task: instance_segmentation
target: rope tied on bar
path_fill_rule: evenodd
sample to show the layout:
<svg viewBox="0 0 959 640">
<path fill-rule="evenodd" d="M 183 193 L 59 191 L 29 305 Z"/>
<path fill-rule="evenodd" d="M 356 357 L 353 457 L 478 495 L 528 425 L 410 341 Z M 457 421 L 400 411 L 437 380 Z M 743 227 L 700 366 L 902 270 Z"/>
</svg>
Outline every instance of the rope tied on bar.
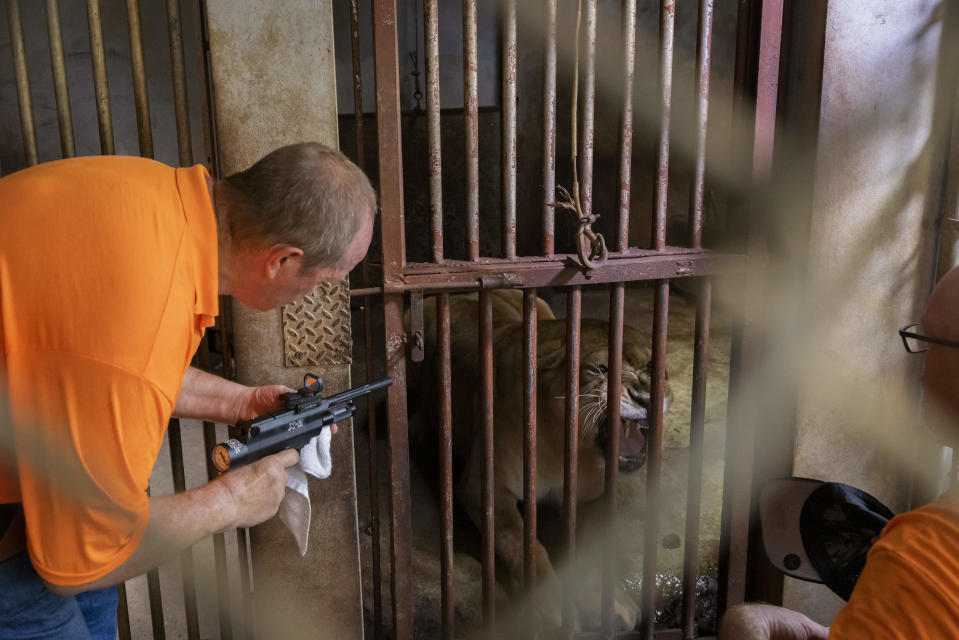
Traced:
<svg viewBox="0 0 959 640">
<path fill-rule="evenodd" d="M 578 92 L 580 35 L 582 10 L 582 0 L 577 5 L 576 38 L 574 54 L 574 70 L 572 94 L 571 119 L 571 160 L 573 176 L 573 194 L 559 184 L 556 188 L 565 200 L 549 203 L 550 207 L 572 211 L 578 217 L 578 225 L 576 233 L 576 244 L 580 270 L 588 277 L 592 276 L 591 271 L 605 264 L 608 258 L 608 252 L 603 235 L 592 230 L 591 225 L 599 219 L 598 214 L 584 212 L 581 202 L 581 189 L 579 180 L 578 153 Z"/>
</svg>

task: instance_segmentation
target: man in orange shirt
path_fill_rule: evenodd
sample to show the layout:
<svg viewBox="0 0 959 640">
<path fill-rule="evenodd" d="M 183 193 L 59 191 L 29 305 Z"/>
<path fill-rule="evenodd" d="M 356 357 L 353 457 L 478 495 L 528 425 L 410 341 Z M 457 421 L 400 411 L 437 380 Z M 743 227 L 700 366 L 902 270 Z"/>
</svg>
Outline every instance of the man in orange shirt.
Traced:
<svg viewBox="0 0 959 640">
<path fill-rule="evenodd" d="M 299 461 L 296 451 L 280 452 L 179 495 L 149 497 L 145 492 L 169 417 L 198 418 L 232 424 L 277 408 L 284 386 L 246 387 L 190 367 L 192 356 L 218 311 L 218 295 L 230 295 L 249 307 L 267 311 L 310 291 L 318 282 L 342 279 L 365 255 L 372 233 L 376 197 L 365 175 L 341 153 L 311 142 L 279 148 L 242 173 L 214 181 L 202 166 L 174 169 L 150 160 L 126 157 L 86 157 L 41 164 L 0 179 L 0 368 L 13 419 L 0 427 L 0 637 L 37 638 L 72 637 L 113 638 L 116 633 L 116 584 L 150 569 L 209 534 L 234 527 L 255 525 L 275 515 L 284 494 L 288 468 Z"/>
<path fill-rule="evenodd" d="M 894 518 L 885 526 L 878 540 L 869 551 L 865 565 L 848 601 L 830 627 L 824 627 L 800 613 L 772 605 L 748 604 L 733 608 L 725 616 L 720 629 L 720 638 L 734 640 L 860 640 L 898 638 L 911 640 L 959 638 L 959 488 L 953 487 L 934 502 Z M 942 277 L 931 295 L 916 338 L 910 338 L 907 349 L 924 352 L 923 386 L 926 417 L 945 444 L 952 446 L 959 444 L 959 266 Z"/>
</svg>

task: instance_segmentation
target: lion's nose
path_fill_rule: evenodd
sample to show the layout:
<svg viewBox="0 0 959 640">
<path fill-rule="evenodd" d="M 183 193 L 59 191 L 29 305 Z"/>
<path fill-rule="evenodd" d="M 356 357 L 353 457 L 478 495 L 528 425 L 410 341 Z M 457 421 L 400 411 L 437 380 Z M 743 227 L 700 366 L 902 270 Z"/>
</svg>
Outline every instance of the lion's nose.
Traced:
<svg viewBox="0 0 959 640">
<path fill-rule="evenodd" d="M 639 406 L 648 409 L 649 407 L 649 395 L 636 392 L 631 389 L 627 389 L 627 392 L 631 400 Z"/>
</svg>

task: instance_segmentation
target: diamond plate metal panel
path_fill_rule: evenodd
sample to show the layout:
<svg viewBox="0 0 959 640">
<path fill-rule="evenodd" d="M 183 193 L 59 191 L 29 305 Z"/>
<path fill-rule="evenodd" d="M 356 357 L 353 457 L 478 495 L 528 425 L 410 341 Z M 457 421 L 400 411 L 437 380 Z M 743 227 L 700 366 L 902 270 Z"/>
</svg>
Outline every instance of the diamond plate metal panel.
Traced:
<svg viewBox="0 0 959 640">
<path fill-rule="evenodd" d="M 282 323 L 284 342 L 284 366 L 291 367 L 351 364 L 352 344 L 348 279 L 339 282 L 319 284 L 314 290 L 282 308 Z"/>
</svg>

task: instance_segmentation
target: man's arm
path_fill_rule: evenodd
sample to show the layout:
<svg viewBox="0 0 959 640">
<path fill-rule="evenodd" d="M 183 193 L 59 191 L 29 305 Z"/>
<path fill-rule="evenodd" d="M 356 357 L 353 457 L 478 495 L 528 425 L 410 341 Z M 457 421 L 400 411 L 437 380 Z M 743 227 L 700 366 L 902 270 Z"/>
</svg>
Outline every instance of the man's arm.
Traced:
<svg viewBox="0 0 959 640">
<path fill-rule="evenodd" d="M 199 419 L 233 425 L 238 421 L 250 419 L 277 408 L 280 394 L 294 390 L 281 385 L 273 385 L 261 387 L 250 387 L 233 382 L 190 366 L 184 376 L 173 413 L 174 417 L 188 419 Z"/>
<path fill-rule="evenodd" d="M 286 450 L 225 474 L 207 484 L 176 495 L 151 497 L 149 504 L 149 522 L 144 536 L 136 550 L 124 563 L 102 578 L 86 584 L 74 586 L 61 586 L 46 582 L 47 589 L 59 595 L 67 596 L 120 583 L 157 566 L 184 549 L 210 534 L 235 527 L 246 527 L 258 524 L 274 516 L 284 496 L 287 479 L 286 468 L 298 463 L 297 451 Z"/>
<path fill-rule="evenodd" d="M 757 603 L 747 603 L 730 608 L 723 617 L 719 631 L 719 640 L 828 640 L 829 628 L 816 623 L 801 613 L 777 606 Z"/>
</svg>

